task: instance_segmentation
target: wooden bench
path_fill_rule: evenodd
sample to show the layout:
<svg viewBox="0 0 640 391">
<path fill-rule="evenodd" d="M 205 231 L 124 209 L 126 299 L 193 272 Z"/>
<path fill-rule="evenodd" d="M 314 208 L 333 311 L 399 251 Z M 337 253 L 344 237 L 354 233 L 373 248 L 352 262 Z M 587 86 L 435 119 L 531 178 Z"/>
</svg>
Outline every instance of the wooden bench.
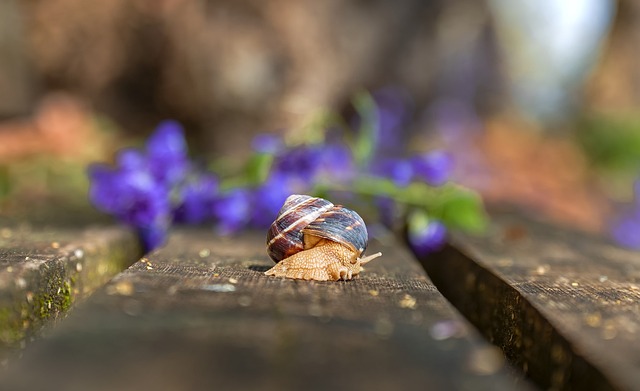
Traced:
<svg viewBox="0 0 640 391">
<path fill-rule="evenodd" d="M 319 389 L 460 389 L 499 390 L 530 389 L 528 385 L 507 366 L 499 350 L 483 340 L 438 292 L 415 259 L 393 240 L 387 244 L 371 243 L 372 251 L 384 251 L 384 257 L 371 264 L 358 280 L 344 282 L 309 282 L 267 277 L 263 273 L 273 263 L 266 257 L 263 234 L 217 239 L 209 228 L 175 232 L 166 248 L 148 255 L 117 276 L 78 307 L 46 338 L 31 346 L 1 382 L 9 390 L 38 390 L 57 385 L 66 390 L 82 390 Z"/>
<path fill-rule="evenodd" d="M 440 291 L 492 342 L 503 349 L 508 358 L 545 389 L 615 389 L 640 390 L 640 253 L 622 249 L 601 238 L 516 217 L 505 215 L 495 220 L 489 236 L 478 238 L 459 235 L 453 239 L 452 244 L 434 257 L 423 259 L 422 263 Z"/>
<path fill-rule="evenodd" d="M 640 390 L 640 287 L 640 261 L 637 253 L 620 249 L 602 239 L 516 217 L 497 217 L 487 236 L 479 238 L 456 235 L 448 248 L 419 262 L 392 238 L 383 238 L 370 244 L 370 251 L 383 251 L 384 257 L 371 263 L 357 280 L 345 282 L 308 282 L 265 277 L 262 272 L 272 265 L 265 252 L 262 232 L 233 238 L 218 238 L 207 228 L 178 230 L 167 246 L 140 259 L 76 307 L 67 318 L 26 350 L 22 360 L 14 360 L 0 382 L 0 389 L 23 390 L 49 389 L 53 384 L 67 390 L 216 389 L 403 389 L 516 390 L 547 389 Z M 502 354 L 486 340 L 500 347 L 519 371 L 505 363 Z M 522 379 L 525 372 L 536 385 Z"/>
</svg>

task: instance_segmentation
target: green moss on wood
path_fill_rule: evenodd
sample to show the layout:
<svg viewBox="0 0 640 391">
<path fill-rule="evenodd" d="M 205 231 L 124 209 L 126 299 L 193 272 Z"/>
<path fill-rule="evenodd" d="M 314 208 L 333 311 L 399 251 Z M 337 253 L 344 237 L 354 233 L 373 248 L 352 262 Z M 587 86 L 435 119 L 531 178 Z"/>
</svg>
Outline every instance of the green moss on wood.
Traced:
<svg viewBox="0 0 640 391">
<path fill-rule="evenodd" d="M 112 243 L 110 247 L 103 247 L 79 261 L 73 262 L 68 259 L 53 259 L 40 268 L 22 276 L 27 282 L 26 288 L 6 291 L 0 299 L 0 359 L 7 356 L 8 352 L 21 348 L 25 342 L 36 336 L 41 329 L 64 316 L 78 298 L 93 291 L 136 260 L 141 254 L 141 250 L 133 239 L 117 243 Z M 83 266 L 77 269 L 78 262 Z"/>
</svg>

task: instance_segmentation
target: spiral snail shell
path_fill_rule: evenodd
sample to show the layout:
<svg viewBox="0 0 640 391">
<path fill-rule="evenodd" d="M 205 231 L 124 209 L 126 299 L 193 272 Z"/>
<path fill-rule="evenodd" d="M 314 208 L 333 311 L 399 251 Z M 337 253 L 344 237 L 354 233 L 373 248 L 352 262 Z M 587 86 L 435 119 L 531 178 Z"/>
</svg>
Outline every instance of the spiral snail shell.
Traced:
<svg viewBox="0 0 640 391">
<path fill-rule="evenodd" d="M 381 255 L 380 253 L 361 258 L 367 246 L 368 238 L 366 227 L 361 217 L 355 212 L 340 205 L 335 205 L 325 199 L 302 195 L 291 195 L 287 199 L 269 230 L 267 236 L 267 252 L 276 265 L 264 273 L 268 275 L 298 279 L 326 281 L 348 280 L 359 274 L 364 264 Z"/>
</svg>

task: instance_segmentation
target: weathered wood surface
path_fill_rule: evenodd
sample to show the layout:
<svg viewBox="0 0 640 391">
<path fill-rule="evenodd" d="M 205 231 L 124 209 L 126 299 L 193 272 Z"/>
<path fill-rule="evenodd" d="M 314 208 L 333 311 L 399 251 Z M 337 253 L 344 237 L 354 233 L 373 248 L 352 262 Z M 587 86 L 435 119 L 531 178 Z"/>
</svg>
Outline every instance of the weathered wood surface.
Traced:
<svg viewBox="0 0 640 391">
<path fill-rule="evenodd" d="M 89 294 L 132 263 L 142 254 L 136 237 L 132 232 L 117 227 L 76 229 L 35 228 L 27 224 L 12 225 L 0 224 L 0 360 L 4 365 L 10 356 L 21 348 L 39 332 L 42 327 L 53 322 L 66 312 L 76 300 Z"/>
<path fill-rule="evenodd" d="M 559 389 L 611 389 L 640 390 L 640 253 L 619 249 L 603 239 L 519 218 L 506 216 L 497 221 L 487 238 L 458 237 L 453 240 L 454 247 L 448 247 L 438 256 L 422 260 L 425 268 L 441 292 L 490 340 L 503 348 L 507 355 L 544 388 Z"/>
<path fill-rule="evenodd" d="M 266 255 L 263 235 L 221 239 L 208 230 L 188 230 L 175 233 L 166 247 L 147 256 L 114 279 L 73 312 L 54 333 L 27 351 L 20 363 L 2 382 L 2 388 L 14 390 L 41 390 L 55 385 L 66 390 L 166 390 L 242 389 L 278 390 L 289 389 L 327 390 L 350 389 L 385 390 L 399 389 L 462 390 L 499 390 L 530 389 L 527 383 L 511 374 L 497 348 L 486 343 L 452 308 L 437 291 L 417 262 L 393 242 L 388 246 L 372 243 L 370 251 L 383 250 L 384 256 L 371 263 L 358 279 L 346 282 L 307 282 L 268 277 L 262 273 L 273 265 Z"/>
</svg>

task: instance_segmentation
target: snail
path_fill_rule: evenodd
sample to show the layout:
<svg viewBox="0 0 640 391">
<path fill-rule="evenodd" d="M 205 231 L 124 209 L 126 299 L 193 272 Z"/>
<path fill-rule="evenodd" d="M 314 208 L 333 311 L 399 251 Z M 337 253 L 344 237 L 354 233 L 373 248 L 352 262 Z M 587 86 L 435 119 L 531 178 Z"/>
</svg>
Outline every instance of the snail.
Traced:
<svg viewBox="0 0 640 391">
<path fill-rule="evenodd" d="M 325 199 L 302 195 L 291 195 L 287 199 L 269 230 L 267 236 L 267 252 L 276 265 L 264 273 L 267 275 L 297 279 L 325 281 L 349 280 L 360 273 L 363 265 L 382 255 L 378 253 L 362 258 L 368 242 L 368 234 L 363 220 L 357 213 L 340 205 L 335 205 Z"/>
</svg>

